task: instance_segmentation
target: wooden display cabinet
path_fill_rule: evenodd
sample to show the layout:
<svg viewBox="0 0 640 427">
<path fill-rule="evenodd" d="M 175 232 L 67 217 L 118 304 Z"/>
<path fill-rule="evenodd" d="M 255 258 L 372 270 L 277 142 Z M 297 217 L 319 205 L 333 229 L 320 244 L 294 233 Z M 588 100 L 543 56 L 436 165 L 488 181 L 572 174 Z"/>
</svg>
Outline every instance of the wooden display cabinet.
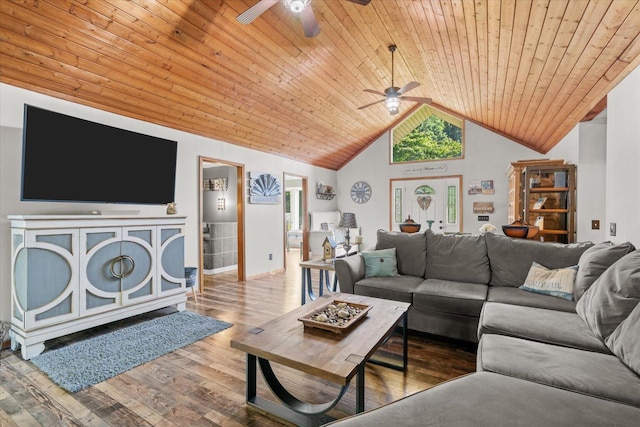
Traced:
<svg viewBox="0 0 640 427">
<path fill-rule="evenodd" d="M 547 242 L 572 243 L 576 241 L 575 231 L 576 213 L 576 166 L 571 164 L 566 164 L 559 166 L 527 166 L 523 168 L 521 175 L 520 192 L 523 203 L 522 219 L 530 225 L 538 225 L 540 229 L 534 239 Z"/>
<path fill-rule="evenodd" d="M 508 204 L 508 218 L 509 224 L 520 219 L 531 225 L 541 225 L 541 229 L 533 239 L 548 242 L 575 243 L 576 199 L 576 165 L 565 164 L 563 160 L 527 160 L 511 163 L 507 171 L 509 183 Z M 537 201 L 544 199 L 542 206 L 536 206 Z"/>
</svg>

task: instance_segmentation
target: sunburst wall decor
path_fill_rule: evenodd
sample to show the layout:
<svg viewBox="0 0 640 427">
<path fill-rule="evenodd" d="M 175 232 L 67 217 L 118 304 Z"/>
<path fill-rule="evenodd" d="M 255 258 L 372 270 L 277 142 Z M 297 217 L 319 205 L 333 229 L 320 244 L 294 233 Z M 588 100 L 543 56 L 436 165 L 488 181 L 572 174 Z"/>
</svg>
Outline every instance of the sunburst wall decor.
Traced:
<svg viewBox="0 0 640 427">
<path fill-rule="evenodd" d="M 256 172 L 249 172 L 249 202 L 257 204 L 279 204 L 282 193 L 280 183 L 277 177 L 268 173 Z"/>
</svg>

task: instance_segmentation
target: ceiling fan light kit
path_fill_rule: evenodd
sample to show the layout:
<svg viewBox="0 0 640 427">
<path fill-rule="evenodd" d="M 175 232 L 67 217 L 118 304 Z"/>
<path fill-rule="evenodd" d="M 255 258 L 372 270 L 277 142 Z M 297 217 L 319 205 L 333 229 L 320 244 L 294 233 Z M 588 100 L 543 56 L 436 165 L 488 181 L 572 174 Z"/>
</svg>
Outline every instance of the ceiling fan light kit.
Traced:
<svg viewBox="0 0 640 427">
<path fill-rule="evenodd" d="M 307 7 L 311 0 L 283 0 L 285 7 L 295 13 L 299 13 L 301 12 Z"/>
<path fill-rule="evenodd" d="M 430 98 L 401 96 L 405 93 L 421 85 L 413 80 L 401 88 L 396 87 L 394 84 L 394 53 L 397 49 L 396 45 L 391 44 L 388 48 L 391 53 L 392 58 L 391 71 L 392 71 L 391 86 L 385 89 L 384 93 L 371 89 L 363 89 L 367 92 L 385 96 L 385 98 L 381 100 L 360 107 L 357 109 L 363 109 L 381 102 L 384 102 L 387 109 L 391 115 L 398 114 L 399 110 L 400 102 L 403 99 L 424 104 L 429 104 L 433 100 Z"/>
<path fill-rule="evenodd" d="M 306 37 L 315 37 L 320 33 L 320 29 L 312 9 L 310 6 L 311 0 L 282 0 L 285 7 L 289 10 L 299 15 L 303 27 L 304 33 Z M 272 6 L 280 0 L 259 0 L 258 2 L 236 17 L 237 21 L 243 24 L 249 24 Z M 365 6 L 369 4 L 370 0 L 345 0 L 353 3 Z"/>
</svg>

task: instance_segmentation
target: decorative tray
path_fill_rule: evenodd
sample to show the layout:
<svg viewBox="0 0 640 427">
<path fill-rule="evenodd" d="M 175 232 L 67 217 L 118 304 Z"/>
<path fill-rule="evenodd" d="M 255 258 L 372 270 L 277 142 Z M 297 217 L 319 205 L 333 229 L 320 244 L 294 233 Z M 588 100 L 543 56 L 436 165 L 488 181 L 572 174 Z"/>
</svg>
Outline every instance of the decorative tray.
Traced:
<svg viewBox="0 0 640 427">
<path fill-rule="evenodd" d="M 342 333 L 351 327 L 360 320 L 365 317 L 372 306 L 337 300 L 334 300 L 298 319 L 303 322 L 304 326 L 328 330 L 337 333 Z"/>
</svg>

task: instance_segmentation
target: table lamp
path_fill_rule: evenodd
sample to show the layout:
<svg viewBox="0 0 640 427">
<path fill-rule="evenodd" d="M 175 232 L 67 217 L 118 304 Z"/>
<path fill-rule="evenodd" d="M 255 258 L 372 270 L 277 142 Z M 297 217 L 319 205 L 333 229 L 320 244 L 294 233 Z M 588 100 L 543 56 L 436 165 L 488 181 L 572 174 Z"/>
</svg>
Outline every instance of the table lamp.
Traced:
<svg viewBox="0 0 640 427">
<path fill-rule="evenodd" d="M 343 212 L 339 227 L 346 228 L 345 243 L 344 245 L 346 252 L 347 257 L 352 246 L 350 244 L 350 228 L 357 228 L 357 224 L 355 214 L 353 213 Z"/>
</svg>

